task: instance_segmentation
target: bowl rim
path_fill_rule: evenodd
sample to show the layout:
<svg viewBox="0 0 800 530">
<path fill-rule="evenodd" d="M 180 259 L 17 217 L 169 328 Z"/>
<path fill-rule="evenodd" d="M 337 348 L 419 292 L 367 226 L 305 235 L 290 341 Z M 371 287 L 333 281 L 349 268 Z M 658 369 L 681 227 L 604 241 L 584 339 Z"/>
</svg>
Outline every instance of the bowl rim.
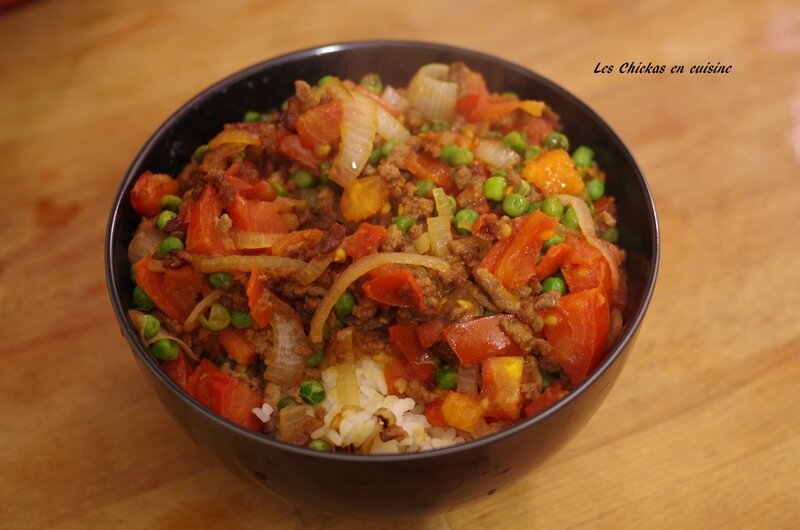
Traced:
<svg viewBox="0 0 800 530">
<path fill-rule="evenodd" d="M 561 86 L 534 71 L 497 56 L 463 47 L 426 41 L 377 39 L 334 42 L 305 48 L 281 54 L 241 69 L 204 88 L 176 110 L 159 126 L 137 154 L 126 171 L 115 194 L 107 223 L 104 250 L 106 284 L 115 315 L 123 333 L 133 351 L 156 378 L 189 407 L 225 429 L 230 429 L 256 443 L 303 457 L 334 461 L 369 464 L 382 463 L 398 463 L 438 458 L 478 449 L 513 436 L 556 414 L 592 386 L 616 361 L 634 338 L 640 327 L 653 295 L 658 274 L 660 257 L 660 232 L 657 213 L 652 193 L 642 171 L 627 146 L 604 119 L 579 98 Z M 504 68 L 520 74 L 563 94 L 599 124 L 602 135 L 610 137 L 622 147 L 624 156 L 622 162 L 630 166 L 647 201 L 650 226 L 652 265 L 649 278 L 645 286 L 640 306 L 614 347 L 592 373 L 566 396 L 545 410 L 512 426 L 476 440 L 441 448 L 402 454 L 363 455 L 351 453 L 322 452 L 289 444 L 260 433 L 249 431 L 206 408 L 169 378 L 156 360 L 143 348 L 138 334 L 127 318 L 120 295 L 120 288 L 115 279 L 113 250 L 118 219 L 128 182 L 133 180 L 143 159 L 150 150 L 183 115 L 215 92 L 263 70 L 287 63 L 298 62 L 320 55 L 363 49 L 384 48 L 420 48 L 474 57 L 498 64 Z"/>
</svg>

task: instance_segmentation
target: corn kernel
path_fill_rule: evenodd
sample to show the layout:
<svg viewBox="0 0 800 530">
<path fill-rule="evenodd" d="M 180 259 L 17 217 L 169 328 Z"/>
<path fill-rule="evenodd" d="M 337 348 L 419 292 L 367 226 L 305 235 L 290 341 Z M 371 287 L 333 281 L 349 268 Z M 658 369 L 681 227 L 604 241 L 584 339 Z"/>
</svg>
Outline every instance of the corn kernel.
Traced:
<svg viewBox="0 0 800 530">
<path fill-rule="evenodd" d="M 334 254 L 334 261 L 339 263 L 344 262 L 347 256 L 345 250 L 342 248 L 337 248 Z"/>
<path fill-rule="evenodd" d="M 457 299 L 457 305 L 463 309 L 466 310 L 471 311 L 476 309 L 475 305 L 472 301 L 463 299 L 459 299 L 458 301 Z"/>
<path fill-rule="evenodd" d="M 544 323 L 551 326 L 556 325 L 558 324 L 560 320 L 558 316 L 552 313 L 547 315 L 544 318 Z"/>
<path fill-rule="evenodd" d="M 381 208 L 381 214 L 385 215 L 391 212 L 391 204 L 387 202 L 383 204 L 383 205 Z"/>
<path fill-rule="evenodd" d="M 512 230 L 511 226 L 507 224 L 503 224 L 501 228 L 499 236 L 498 235 L 499 239 L 505 239 L 511 236 Z"/>
</svg>

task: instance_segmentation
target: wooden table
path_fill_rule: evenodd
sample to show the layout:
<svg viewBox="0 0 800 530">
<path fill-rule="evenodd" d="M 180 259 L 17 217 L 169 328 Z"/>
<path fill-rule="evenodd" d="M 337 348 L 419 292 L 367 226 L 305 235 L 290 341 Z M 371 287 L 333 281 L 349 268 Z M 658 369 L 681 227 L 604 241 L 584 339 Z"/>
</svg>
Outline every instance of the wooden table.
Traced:
<svg viewBox="0 0 800 530">
<path fill-rule="evenodd" d="M 0 370 L 0 526 L 7 528 L 405 528 L 405 524 L 340 520 L 298 510 L 249 487 L 195 447 L 172 422 L 139 372 L 117 327 L 106 292 L 101 253 L 111 199 L 126 168 L 147 137 L 180 104 L 217 79 L 264 58 L 323 42 L 371 38 L 401 38 L 439 41 L 486 51 L 539 71 L 584 99 L 606 118 L 634 152 L 654 190 L 664 241 L 658 286 L 637 347 L 614 391 L 581 434 L 539 471 L 494 496 L 446 514 L 408 523 L 414 529 L 541 528 L 796 528 L 800 523 L 800 310 L 800 170 L 800 7 L 794 2 L 557 2 L 363 2 L 166 2 L 162 0 L 40 0 L 0 13 L 0 332 L 3 364 Z M 666 64 L 664 75 L 619 73 L 622 62 Z M 729 74 L 689 74 L 690 66 L 710 62 L 733 66 Z M 612 74 L 594 74 L 597 63 L 615 65 Z M 686 72 L 670 75 L 669 67 L 683 64 Z"/>
</svg>

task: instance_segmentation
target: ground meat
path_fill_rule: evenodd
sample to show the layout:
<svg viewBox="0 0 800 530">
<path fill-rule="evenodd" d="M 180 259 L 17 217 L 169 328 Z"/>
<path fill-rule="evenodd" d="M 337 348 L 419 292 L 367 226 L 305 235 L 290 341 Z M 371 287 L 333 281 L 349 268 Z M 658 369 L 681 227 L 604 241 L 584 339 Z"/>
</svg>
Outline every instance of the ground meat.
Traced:
<svg viewBox="0 0 800 530">
<path fill-rule="evenodd" d="M 396 424 L 384 428 L 380 434 L 380 438 L 383 442 L 387 442 L 391 440 L 401 441 L 406 438 L 407 434 L 403 428 Z"/>
<path fill-rule="evenodd" d="M 535 300 L 528 298 L 522 300 L 520 309 L 517 315 L 520 319 L 531 327 L 535 333 L 540 332 L 543 327 L 543 319 L 540 313 L 535 306 Z"/>
<path fill-rule="evenodd" d="M 399 228 L 395 224 L 391 224 L 387 229 L 386 234 L 383 240 L 380 251 L 385 252 L 393 252 L 399 249 L 403 241 L 403 235 Z"/>
<path fill-rule="evenodd" d="M 192 262 L 192 255 L 188 252 L 182 249 L 173 249 L 168 252 L 166 256 L 162 260 L 163 267 L 174 269 L 182 268 L 185 264 Z"/>
<path fill-rule="evenodd" d="M 609 228 L 616 226 L 616 219 L 607 211 L 602 211 L 596 215 L 595 220 L 598 231 L 602 233 Z"/>
<path fill-rule="evenodd" d="M 530 326 L 514 318 L 503 318 L 500 323 L 500 327 L 508 334 L 510 338 L 520 346 L 524 353 L 529 354 L 545 354 L 550 352 L 550 344 L 544 339 L 535 336 L 533 331 Z"/>
<path fill-rule="evenodd" d="M 351 315 L 355 325 L 362 325 L 374 317 L 377 312 L 377 306 L 370 299 L 363 297 L 358 300 L 358 303 L 353 308 Z"/>
<path fill-rule="evenodd" d="M 538 296 L 535 301 L 534 304 L 535 309 L 540 310 L 552 308 L 557 306 L 560 295 L 559 291 L 547 291 Z"/>
<path fill-rule="evenodd" d="M 416 380 L 407 381 L 404 391 L 405 395 L 413 399 L 418 404 L 428 404 L 437 401 L 440 397 L 441 391 L 430 391 L 422 384 Z"/>
<path fill-rule="evenodd" d="M 455 184 L 458 189 L 464 189 L 467 185 L 474 177 L 473 173 L 469 166 L 463 165 L 465 166 L 459 166 L 454 173 L 453 178 Z"/>
<path fill-rule="evenodd" d="M 415 108 L 411 107 L 408 107 L 404 114 L 405 119 L 405 123 L 408 128 L 413 131 L 417 130 L 425 123 L 425 119 L 421 112 Z"/>
<path fill-rule="evenodd" d="M 318 255 L 325 254 L 335 249 L 340 245 L 346 234 L 345 227 L 338 223 L 329 226 L 324 232 L 324 237 L 313 249 L 313 254 Z"/>
<path fill-rule="evenodd" d="M 480 214 L 487 213 L 491 210 L 483 193 L 483 181 L 482 177 L 473 177 L 473 179 L 466 185 L 464 189 L 456 198 L 460 208 L 468 208 L 473 210 Z"/>
<path fill-rule="evenodd" d="M 473 268 L 481 261 L 481 250 L 478 241 L 474 238 L 469 237 L 465 238 L 459 238 L 450 242 L 449 247 L 450 251 L 461 259 L 468 268 Z"/>
<path fill-rule="evenodd" d="M 434 210 L 434 201 L 430 199 L 422 197 L 418 197 L 412 194 L 406 194 L 400 198 L 397 208 L 398 215 L 407 215 L 418 219 L 432 217 Z"/>
<path fill-rule="evenodd" d="M 495 276 L 486 269 L 482 268 L 475 269 L 474 277 L 478 283 L 490 297 L 496 306 L 504 312 L 511 313 L 516 313 L 520 311 L 521 307 L 521 303 L 519 298 L 505 288 Z"/>
<path fill-rule="evenodd" d="M 386 161 L 378 166 L 378 173 L 386 183 L 388 188 L 388 194 L 389 198 L 393 203 L 398 201 L 406 195 L 405 183 L 406 182 L 400 169 L 396 164 Z"/>
</svg>

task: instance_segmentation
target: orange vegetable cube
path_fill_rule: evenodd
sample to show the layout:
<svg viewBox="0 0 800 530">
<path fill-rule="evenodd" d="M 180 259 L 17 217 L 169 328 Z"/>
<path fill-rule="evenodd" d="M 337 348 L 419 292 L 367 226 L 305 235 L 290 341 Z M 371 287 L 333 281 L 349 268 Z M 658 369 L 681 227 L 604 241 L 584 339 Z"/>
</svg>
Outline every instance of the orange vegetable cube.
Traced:
<svg viewBox="0 0 800 530">
<path fill-rule="evenodd" d="M 579 195 L 584 191 L 585 187 L 583 180 L 577 170 L 569 154 L 564 149 L 544 150 L 538 157 L 528 160 L 522 170 L 521 174 L 527 181 L 535 186 L 546 196 L 560 194 Z"/>
<path fill-rule="evenodd" d="M 524 361 L 522 356 L 511 356 L 507 357 L 493 357 L 482 361 L 482 388 L 481 392 L 485 405 L 485 416 L 493 418 L 512 421 L 519 419 L 522 407 L 521 387 Z"/>
<path fill-rule="evenodd" d="M 357 179 L 349 188 L 345 189 L 341 199 L 341 208 L 344 218 L 350 221 L 361 221 L 380 212 L 388 197 L 388 190 L 383 178 L 377 175 L 371 176 Z"/>
<path fill-rule="evenodd" d="M 477 397 L 470 395 L 457 392 L 449 392 L 442 403 L 441 409 L 441 413 L 447 424 L 455 428 L 468 432 L 474 432 L 481 425 L 482 421 L 483 410 L 479 402 Z"/>
</svg>

